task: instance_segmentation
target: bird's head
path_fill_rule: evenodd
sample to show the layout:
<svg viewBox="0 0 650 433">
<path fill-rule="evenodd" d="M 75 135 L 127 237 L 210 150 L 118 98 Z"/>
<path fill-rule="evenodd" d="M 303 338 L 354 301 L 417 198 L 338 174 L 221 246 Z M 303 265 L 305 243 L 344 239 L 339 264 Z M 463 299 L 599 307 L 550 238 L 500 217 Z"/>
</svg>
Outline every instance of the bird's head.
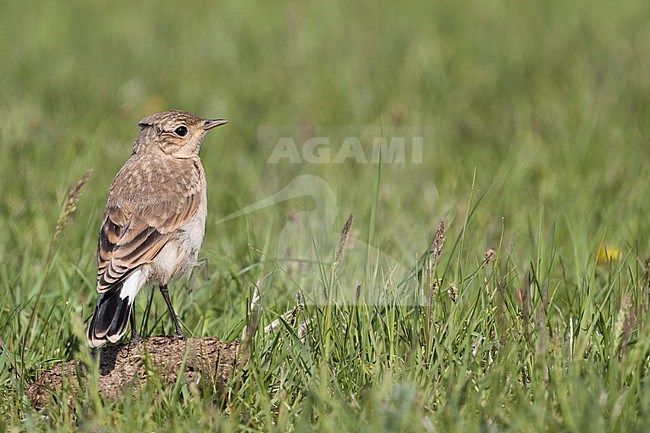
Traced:
<svg viewBox="0 0 650 433">
<path fill-rule="evenodd" d="M 134 145 L 134 153 L 138 153 L 146 147 L 155 146 L 167 154 L 180 158 L 186 158 L 198 154 L 202 141 L 208 130 L 228 123 L 223 119 L 204 119 L 188 112 L 177 110 L 170 110 L 149 116 L 141 120 L 138 124 L 141 130 L 137 140 Z"/>
</svg>

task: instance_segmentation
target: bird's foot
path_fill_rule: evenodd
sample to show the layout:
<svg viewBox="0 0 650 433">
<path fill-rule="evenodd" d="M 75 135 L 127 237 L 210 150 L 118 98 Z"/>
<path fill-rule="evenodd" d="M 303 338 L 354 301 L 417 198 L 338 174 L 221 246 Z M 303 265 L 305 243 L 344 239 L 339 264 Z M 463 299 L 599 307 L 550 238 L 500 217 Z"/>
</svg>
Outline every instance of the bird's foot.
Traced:
<svg viewBox="0 0 650 433">
<path fill-rule="evenodd" d="M 186 338 L 182 332 L 175 332 L 167 336 L 168 338 L 173 339 L 178 339 L 182 340 Z"/>
</svg>

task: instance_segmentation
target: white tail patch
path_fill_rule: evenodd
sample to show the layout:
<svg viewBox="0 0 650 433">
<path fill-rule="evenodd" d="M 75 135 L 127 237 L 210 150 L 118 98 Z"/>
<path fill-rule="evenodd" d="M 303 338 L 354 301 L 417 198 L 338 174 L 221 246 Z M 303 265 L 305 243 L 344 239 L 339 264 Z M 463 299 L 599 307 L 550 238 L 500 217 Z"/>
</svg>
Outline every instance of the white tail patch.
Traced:
<svg viewBox="0 0 650 433">
<path fill-rule="evenodd" d="M 134 301 L 137 294 L 140 290 L 145 284 L 149 274 L 148 269 L 140 268 L 132 273 L 124 282 L 119 294 L 121 300 L 122 299 L 129 298 L 129 304 L 133 304 Z"/>
</svg>

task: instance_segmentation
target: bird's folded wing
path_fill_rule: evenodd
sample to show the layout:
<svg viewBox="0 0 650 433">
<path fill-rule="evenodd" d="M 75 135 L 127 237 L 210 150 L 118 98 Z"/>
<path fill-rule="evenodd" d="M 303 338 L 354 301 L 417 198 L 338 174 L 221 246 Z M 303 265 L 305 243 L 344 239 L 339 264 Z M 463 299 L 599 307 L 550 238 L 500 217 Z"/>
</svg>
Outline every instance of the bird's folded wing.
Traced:
<svg viewBox="0 0 650 433">
<path fill-rule="evenodd" d="M 97 292 L 102 293 L 119 284 L 133 271 L 143 264 L 150 263 L 162 249 L 196 213 L 200 205 L 202 191 L 197 187 L 187 189 L 179 194 L 161 194 L 149 195 L 143 199 L 137 195 L 109 194 L 108 200 L 99 236 L 97 255 L 98 266 L 97 281 Z"/>
</svg>

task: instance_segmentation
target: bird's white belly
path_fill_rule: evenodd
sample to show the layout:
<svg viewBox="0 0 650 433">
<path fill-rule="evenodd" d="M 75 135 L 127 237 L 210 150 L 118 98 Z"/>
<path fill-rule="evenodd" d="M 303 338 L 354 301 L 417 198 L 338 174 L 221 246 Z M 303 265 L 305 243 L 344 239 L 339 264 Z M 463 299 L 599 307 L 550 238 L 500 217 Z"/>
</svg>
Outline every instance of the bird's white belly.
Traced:
<svg viewBox="0 0 650 433">
<path fill-rule="evenodd" d="M 167 243 L 153 261 L 149 265 L 151 270 L 147 284 L 167 284 L 169 280 L 186 276 L 188 276 L 192 269 L 197 263 L 198 254 L 203 240 L 205 229 L 205 224 L 207 213 L 207 207 L 204 199 L 198 211 L 194 217 L 176 233 L 175 237 Z"/>
</svg>

